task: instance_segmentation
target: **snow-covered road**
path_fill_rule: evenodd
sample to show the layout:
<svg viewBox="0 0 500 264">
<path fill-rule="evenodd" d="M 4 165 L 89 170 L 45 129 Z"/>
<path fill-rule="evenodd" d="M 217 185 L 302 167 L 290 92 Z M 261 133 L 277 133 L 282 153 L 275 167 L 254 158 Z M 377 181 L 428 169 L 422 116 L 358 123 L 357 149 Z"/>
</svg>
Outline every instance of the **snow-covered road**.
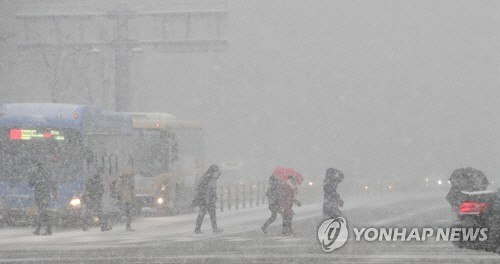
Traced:
<svg viewBox="0 0 500 264">
<path fill-rule="evenodd" d="M 101 232 L 97 227 L 85 233 L 79 230 L 59 230 L 50 237 L 36 237 L 31 234 L 31 229 L 24 228 L 12 229 L 0 229 L 0 262 L 30 262 L 67 263 L 71 262 L 92 263 L 190 263 L 194 262 L 211 263 L 304 263 L 308 262 L 363 263 L 450 263 L 465 262 L 500 263 L 500 254 L 454 248 L 452 243 L 431 241 L 424 243 L 378 242 L 359 242 L 349 241 L 343 248 L 330 254 L 322 252 L 315 234 L 321 211 L 321 204 L 311 204 L 295 209 L 294 225 L 295 235 L 286 238 L 280 234 L 281 228 L 280 218 L 271 226 L 267 235 L 258 230 L 270 213 L 266 206 L 236 211 L 218 212 L 219 226 L 225 229 L 224 233 L 215 235 L 210 232 L 210 225 L 207 217 L 203 227 L 205 234 L 197 235 L 193 233 L 195 214 L 168 217 L 146 218 L 137 219 L 133 224 L 136 232 L 126 232 L 123 225 L 116 225 L 110 232 Z M 343 211 L 350 223 L 357 226 L 447 226 L 454 220 L 442 193 L 427 194 L 392 194 L 368 197 L 346 198 L 346 205 Z"/>
<path fill-rule="evenodd" d="M 203 240 L 217 236 L 226 236 L 259 229 L 270 214 L 266 204 L 257 207 L 240 210 L 217 212 L 218 225 L 224 229 L 224 233 L 217 235 L 211 233 L 208 214 L 202 227 L 205 233 L 197 235 L 193 233 L 196 214 L 192 214 L 163 217 L 139 218 L 133 222 L 134 232 L 126 232 L 124 226 L 119 224 L 114 226 L 112 230 L 102 233 L 99 228 L 94 228 L 86 233 L 78 229 L 70 230 L 56 230 L 53 236 L 34 236 L 31 229 L 25 228 L 6 228 L 0 229 L 0 248 L 5 249 L 51 249 L 58 248 L 63 249 L 117 247 L 129 245 L 141 245 L 159 243 L 166 240 L 187 241 Z M 414 199 L 427 197 L 428 193 L 424 195 L 415 194 L 409 195 L 391 194 L 371 197 L 355 197 L 347 201 L 344 210 L 349 210 L 366 206 L 381 206 L 392 203 L 397 200 Z M 322 204 L 316 203 L 295 208 L 295 221 L 320 216 L 322 209 Z M 278 216 L 276 223 L 281 221 Z"/>
</svg>

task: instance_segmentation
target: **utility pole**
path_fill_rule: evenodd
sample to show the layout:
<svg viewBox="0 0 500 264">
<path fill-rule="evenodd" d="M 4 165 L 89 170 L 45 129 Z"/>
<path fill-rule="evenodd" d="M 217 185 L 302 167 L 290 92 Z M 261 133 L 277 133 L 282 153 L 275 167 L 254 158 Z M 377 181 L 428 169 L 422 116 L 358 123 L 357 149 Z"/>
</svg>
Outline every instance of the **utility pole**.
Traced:
<svg viewBox="0 0 500 264">
<path fill-rule="evenodd" d="M 228 47 L 228 42 L 224 35 L 223 27 L 226 21 L 227 13 L 226 3 L 219 1 L 203 1 L 203 9 L 194 9 L 192 5 L 188 8 L 177 8 L 173 10 L 157 11 L 138 11 L 129 8 L 126 3 L 118 3 L 114 9 L 110 10 L 86 12 L 75 12 L 74 8 L 66 11 L 45 12 L 41 13 L 32 11 L 17 14 L 17 19 L 23 20 L 24 30 L 24 41 L 18 43 L 18 49 L 23 50 L 55 51 L 59 52 L 66 49 L 87 50 L 103 48 L 111 49 L 114 53 L 115 73 L 115 110 L 120 111 L 131 111 L 130 66 L 129 54 L 134 49 L 149 49 L 162 52 L 200 52 L 225 51 Z M 159 38 L 151 40 L 133 40 L 130 36 L 129 26 L 131 19 L 149 18 L 158 20 L 162 31 L 158 33 Z M 88 39 L 86 34 L 89 30 L 85 27 L 84 23 L 92 23 L 97 18 L 103 18 L 113 21 L 114 26 L 112 30 L 113 40 L 104 40 Z M 199 38 L 193 30 L 193 23 L 195 19 L 204 24 L 213 24 L 208 37 Z M 29 25 L 35 25 L 40 22 L 52 24 L 51 28 L 44 38 L 39 36 L 34 38 Z M 78 24 L 71 32 L 78 32 L 70 40 L 63 38 L 62 25 L 74 24 Z M 174 28 L 184 33 L 179 36 L 169 36 L 167 30 Z M 169 18 L 178 21 L 175 25 L 168 24 Z M 97 27 L 105 25 L 96 25 Z"/>
</svg>

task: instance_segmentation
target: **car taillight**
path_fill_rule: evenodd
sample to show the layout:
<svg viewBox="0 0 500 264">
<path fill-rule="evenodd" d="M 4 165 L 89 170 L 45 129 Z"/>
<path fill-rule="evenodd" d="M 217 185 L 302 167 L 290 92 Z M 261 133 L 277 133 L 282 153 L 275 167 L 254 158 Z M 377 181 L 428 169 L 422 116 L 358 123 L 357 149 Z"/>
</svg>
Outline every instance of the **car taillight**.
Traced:
<svg viewBox="0 0 500 264">
<path fill-rule="evenodd" d="M 488 205 L 487 203 L 474 202 L 470 201 L 466 201 L 462 203 L 460 208 L 459 211 L 460 214 L 467 214 L 478 215 L 484 212 Z"/>
</svg>

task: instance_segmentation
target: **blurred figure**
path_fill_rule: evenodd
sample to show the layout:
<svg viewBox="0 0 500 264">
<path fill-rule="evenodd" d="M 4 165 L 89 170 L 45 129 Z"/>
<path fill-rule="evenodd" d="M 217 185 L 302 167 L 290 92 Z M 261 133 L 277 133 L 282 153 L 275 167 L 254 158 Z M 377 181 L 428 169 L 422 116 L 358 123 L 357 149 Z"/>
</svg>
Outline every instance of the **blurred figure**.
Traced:
<svg viewBox="0 0 500 264">
<path fill-rule="evenodd" d="M 123 174 L 121 174 L 116 183 L 116 189 L 118 193 L 118 196 L 121 207 L 126 217 L 126 231 L 136 231 L 131 228 L 132 215 L 131 214 L 132 209 L 135 196 L 134 180 L 133 177 L 134 177 L 133 160 L 129 159 L 127 165 L 124 170 Z"/>
<path fill-rule="evenodd" d="M 300 202 L 294 198 L 298 191 L 297 184 L 298 186 L 298 181 L 295 176 L 289 176 L 287 181 L 283 184 L 280 185 L 279 202 L 278 200 L 279 211 L 282 216 L 283 220 L 283 228 L 282 233 L 285 235 L 289 235 L 293 234 L 292 225 L 292 219 L 294 214 L 293 207 L 294 202 L 297 206 L 301 206 Z"/>
<path fill-rule="evenodd" d="M 46 232 L 41 235 L 52 235 L 51 225 L 51 221 L 50 216 L 48 210 L 52 197 L 56 199 L 56 191 L 55 184 L 52 182 L 49 174 L 46 170 L 41 162 L 36 162 L 35 165 L 36 167 L 35 172 L 32 176 L 29 183 L 34 189 L 34 197 L 35 203 L 38 209 L 38 215 L 36 219 L 36 229 L 33 233 L 36 235 L 40 235 L 40 233 L 42 226 L 46 226 Z"/>
<path fill-rule="evenodd" d="M 86 181 L 84 192 L 82 196 L 83 204 L 85 208 L 82 223 L 83 221 L 83 231 L 88 231 L 88 220 L 93 221 L 93 216 L 96 215 L 98 216 L 101 227 L 101 231 L 105 231 L 111 229 L 107 227 L 105 216 L 103 212 L 102 199 L 103 199 L 104 191 L 103 182 L 100 173 L 96 173 Z"/>
<path fill-rule="evenodd" d="M 217 228 L 216 217 L 216 211 L 217 189 L 217 180 L 221 174 L 218 165 L 211 165 L 207 171 L 201 178 L 197 186 L 196 191 L 195 198 L 192 205 L 199 207 L 199 212 L 196 223 L 195 232 L 197 234 L 201 234 L 201 226 L 205 215 L 208 210 L 208 214 L 209 212 L 213 233 L 220 233 L 224 230 Z"/>
<path fill-rule="evenodd" d="M 447 194 L 446 199 L 450 204 L 454 212 L 458 211 L 460 207 L 462 202 L 467 198 L 467 195 L 461 192 L 464 191 L 469 192 L 486 190 L 489 184 L 489 182 L 485 175 L 482 171 L 469 167 L 465 168 L 461 168 L 454 170 L 452 174 L 449 179 L 451 185 L 450 190 Z"/>
<path fill-rule="evenodd" d="M 340 196 L 337 192 L 337 188 L 339 183 L 343 181 L 344 177 L 343 173 L 341 171 L 334 168 L 328 168 L 325 176 L 323 188 L 324 188 L 323 214 L 324 218 L 334 218 L 342 216 L 342 214 L 339 207 L 343 207 L 344 201 L 340 197 Z"/>
<path fill-rule="evenodd" d="M 265 233 L 267 233 L 267 229 L 271 223 L 275 221 L 279 208 L 279 201 L 280 193 L 281 181 L 277 179 L 272 174 L 269 179 L 269 186 L 267 192 L 266 190 L 266 195 L 268 199 L 269 209 L 271 211 L 271 215 L 261 228 L 261 230 Z"/>
</svg>

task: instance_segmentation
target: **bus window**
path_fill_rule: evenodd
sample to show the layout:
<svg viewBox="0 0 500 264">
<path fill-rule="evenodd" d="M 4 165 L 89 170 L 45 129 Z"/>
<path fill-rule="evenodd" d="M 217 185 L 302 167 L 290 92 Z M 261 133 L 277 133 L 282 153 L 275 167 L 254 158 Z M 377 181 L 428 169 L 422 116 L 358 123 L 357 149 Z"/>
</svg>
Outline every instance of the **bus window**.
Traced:
<svg viewBox="0 0 500 264">
<path fill-rule="evenodd" d="M 84 160 L 85 154 L 80 139 L 81 135 L 79 132 L 69 129 L 60 130 L 48 129 L 31 128 L 29 129 L 2 129 L 0 142 L 1 146 L 0 151 L 0 166 L 2 169 L 0 172 L 0 180 L 9 182 L 14 184 L 26 181 L 32 170 L 33 162 L 38 161 L 45 163 L 54 176 L 54 180 L 61 182 L 65 182 L 78 178 L 82 169 L 82 162 L 75 162 L 75 160 Z"/>
</svg>

